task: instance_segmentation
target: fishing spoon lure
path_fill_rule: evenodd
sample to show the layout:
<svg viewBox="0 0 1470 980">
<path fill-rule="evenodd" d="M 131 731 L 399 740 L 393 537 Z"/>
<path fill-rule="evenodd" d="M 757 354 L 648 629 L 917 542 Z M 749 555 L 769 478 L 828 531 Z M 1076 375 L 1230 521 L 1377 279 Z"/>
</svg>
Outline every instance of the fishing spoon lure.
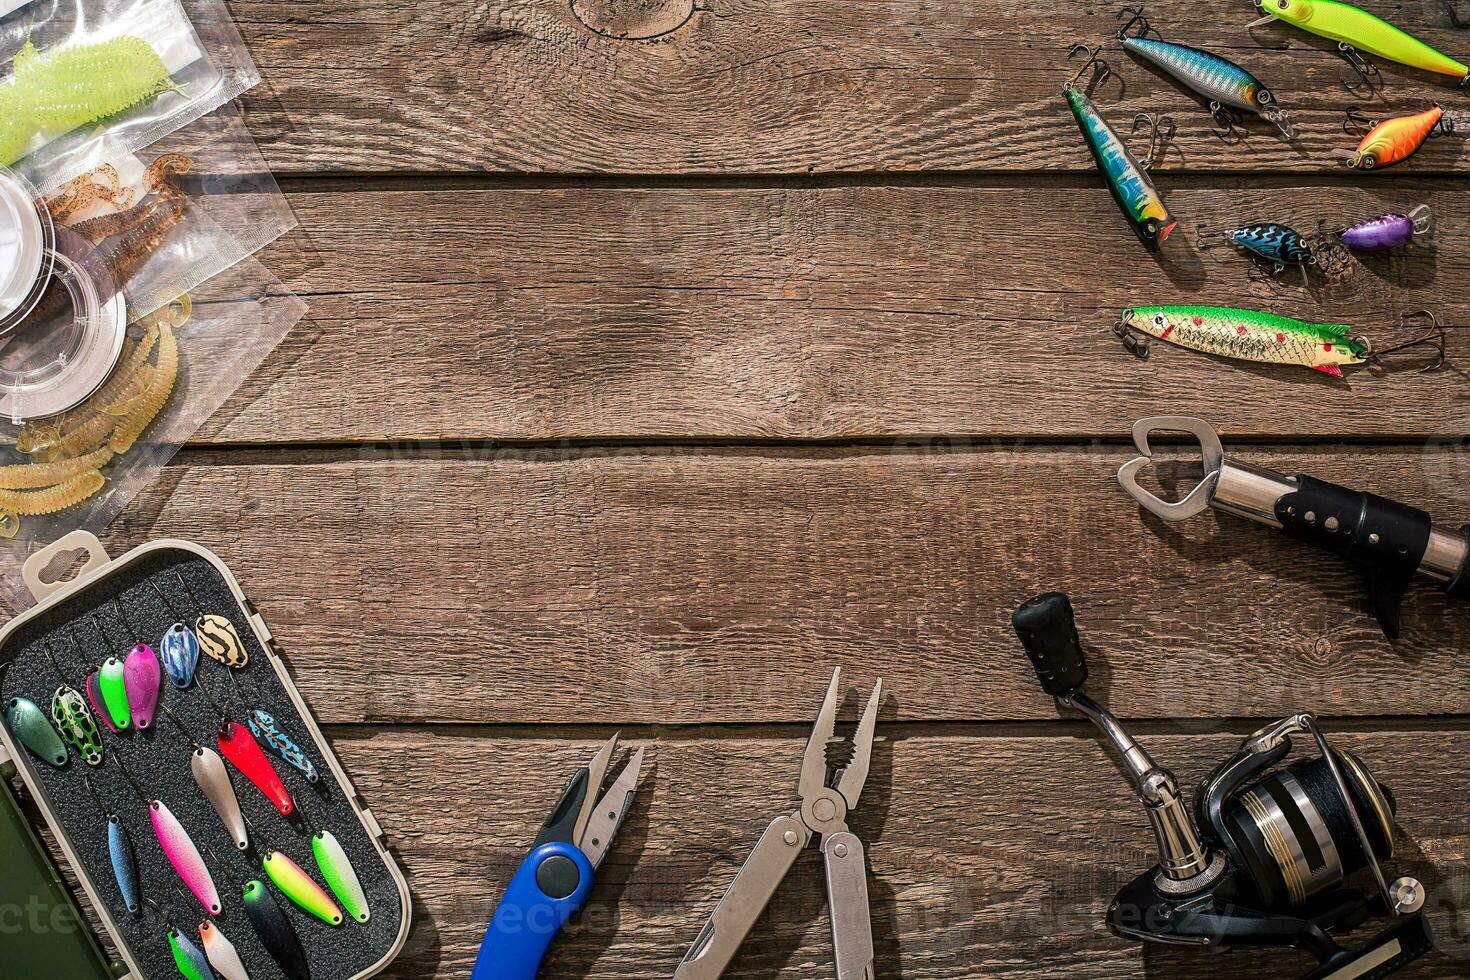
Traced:
<svg viewBox="0 0 1470 980">
<path fill-rule="evenodd" d="M 1182 44 L 1162 40 L 1153 29 L 1142 7 L 1124 7 L 1118 16 L 1130 17 L 1115 36 L 1127 52 L 1155 66 L 1210 102 L 1208 108 L 1215 121 L 1217 135 L 1227 139 L 1236 134 L 1239 112 L 1253 113 L 1276 126 L 1286 139 L 1293 139 L 1297 132 L 1269 88 L 1243 67 L 1212 52 Z"/>
<path fill-rule="evenodd" d="M 289 980 L 307 980 L 309 973 L 304 950 L 297 934 L 264 885 L 259 880 L 251 880 L 242 888 L 242 899 L 246 914 L 259 938 Z"/>
<path fill-rule="evenodd" d="M 1463 63 L 1437 50 L 1418 38 L 1359 8 L 1336 0 L 1261 0 L 1258 5 L 1264 16 L 1248 25 L 1254 27 L 1279 19 L 1315 35 L 1337 42 L 1339 53 L 1361 77 L 1358 86 L 1343 84 L 1351 91 L 1359 91 L 1363 85 L 1372 86 L 1379 73 L 1376 67 L 1361 57 L 1362 52 L 1411 67 L 1456 78 L 1463 87 L 1470 78 L 1470 69 Z"/>
<path fill-rule="evenodd" d="M 370 914 L 367 896 L 350 858 L 336 837 L 326 830 L 321 830 L 312 837 L 313 855 L 318 868 L 327 884 L 341 905 L 351 917 L 361 923 L 369 922 Z"/>
<path fill-rule="evenodd" d="M 226 766 L 218 753 L 196 741 L 172 711 L 163 706 L 163 711 L 193 745 L 190 761 L 191 773 L 201 792 L 210 803 L 238 850 L 245 851 L 249 845 L 249 837 L 241 808 Z"/>
<path fill-rule="evenodd" d="M 209 965 L 225 980 L 250 980 L 236 948 L 215 923 L 207 920 L 200 923 L 198 930 Z"/>
<path fill-rule="evenodd" d="M 119 893 L 128 912 L 135 913 L 140 909 L 136 855 L 129 835 L 119 816 L 106 806 L 88 774 L 83 773 L 84 783 L 106 820 L 109 860 Z"/>
<path fill-rule="evenodd" d="M 1425 234 L 1430 230 L 1432 221 L 1429 205 L 1420 205 L 1405 214 L 1390 213 L 1354 224 L 1335 233 L 1337 238 L 1349 248 L 1355 251 L 1373 253 L 1408 245 L 1417 237 Z"/>
<path fill-rule="evenodd" d="M 288 856 L 278 851 L 268 851 L 263 858 L 263 868 L 274 885 L 287 897 L 301 908 L 328 925 L 337 926 L 342 924 L 344 920 L 342 911 L 328 894 Z"/>
<path fill-rule="evenodd" d="M 319 779 L 319 774 L 313 762 L 297 744 L 281 728 L 272 715 L 260 709 L 251 710 L 246 722 L 251 732 L 257 739 L 265 742 L 285 761 L 300 772 L 311 783 L 316 784 Z"/>
<path fill-rule="evenodd" d="M 180 879 L 210 916 L 218 915 L 222 909 L 218 891 L 211 873 L 191 835 L 165 803 L 147 793 L 123 760 L 120 751 L 113 754 L 135 792 L 147 807 L 156 838 L 164 854 Z"/>
<path fill-rule="evenodd" d="M 216 743 L 220 754 L 250 781 L 272 804 L 281 815 L 288 816 L 294 811 L 294 803 L 279 775 L 247 726 L 234 721 L 209 692 L 201 677 L 199 687 L 213 706 L 219 718 L 216 734 Z"/>
<path fill-rule="evenodd" d="M 104 758 L 104 749 L 99 728 L 85 697 L 66 682 L 66 675 L 51 650 L 48 641 L 42 643 L 42 650 L 58 678 L 59 685 L 53 694 L 51 705 L 51 719 L 63 741 L 91 766 L 101 765 Z"/>
<path fill-rule="evenodd" d="M 1400 163 L 1417 152 L 1428 140 L 1455 133 L 1454 119 L 1446 115 L 1442 107 L 1436 104 L 1423 112 L 1379 121 L 1367 119 L 1357 108 L 1347 110 L 1343 124 L 1344 132 L 1362 136 L 1354 152 L 1348 156 L 1347 167 L 1365 171 Z"/>
<path fill-rule="evenodd" d="M 1156 251 L 1176 225 L 1147 171 L 1161 155 L 1172 131 L 1172 122 L 1141 114 L 1134 119 L 1134 129 L 1143 121 L 1151 127 L 1150 152 L 1146 161 L 1139 161 L 1081 88 L 1078 81 L 1091 69 L 1094 73 L 1092 84 L 1096 85 L 1111 74 L 1111 69 L 1099 57 L 1099 50 L 1078 43 L 1069 50 L 1069 58 L 1081 52 L 1088 54 L 1088 59 L 1067 82 L 1063 91 L 1070 110 L 1077 123 L 1095 163 L 1118 206 L 1145 247 Z"/>
<path fill-rule="evenodd" d="M 16 695 L 6 700 L 4 716 L 7 728 L 29 751 L 39 759 L 57 768 L 64 767 L 69 758 L 66 745 L 39 706 L 27 697 Z"/>
<path fill-rule="evenodd" d="M 164 591 L 151 581 L 151 585 L 176 619 L 161 638 L 159 648 L 164 668 L 172 684 L 179 689 L 186 689 L 192 684 L 200 657 L 200 644 L 196 631 L 186 624 Z"/>
<path fill-rule="evenodd" d="M 1113 327 L 1127 349 L 1142 359 L 1148 356 L 1149 347 L 1132 336 L 1133 329 L 1183 347 L 1230 358 L 1265 363 L 1302 365 L 1337 378 L 1343 377 L 1342 366 L 1361 364 L 1388 353 L 1431 342 L 1439 347 L 1439 359 L 1426 371 L 1444 365 L 1445 330 L 1431 314 L 1422 313 L 1434 321 L 1434 327 L 1422 336 L 1375 351 L 1366 338 L 1349 336 L 1353 328 L 1347 325 L 1310 323 L 1266 312 L 1207 306 L 1149 306 L 1125 309 Z"/>
<path fill-rule="evenodd" d="M 238 669 L 248 666 L 249 653 L 230 618 L 221 615 L 202 613 L 203 607 L 178 569 L 175 569 L 175 575 L 196 608 L 202 610 L 196 619 L 194 629 L 200 648 L 206 655 L 228 667 Z"/>
</svg>

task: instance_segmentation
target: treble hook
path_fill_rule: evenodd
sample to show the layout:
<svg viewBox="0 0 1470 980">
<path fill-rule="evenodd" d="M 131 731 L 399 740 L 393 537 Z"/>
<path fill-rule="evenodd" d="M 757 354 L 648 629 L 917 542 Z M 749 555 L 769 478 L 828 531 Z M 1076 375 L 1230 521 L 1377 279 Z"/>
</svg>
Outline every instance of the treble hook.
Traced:
<svg viewBox="0 0 1470 980">
<path fill-rule="evenodd" d="M 1383 355 L 1425 344 L 1430 344 L 1436 348 L 1437 358 L 1433 363 L 1421 369 L 1418 373 L 1428 373 L 1442 368 L 1447 363 L 1447 331 L 1433 312 L 1428 310 L 1419 310 L 1404 314 L 1401 320 L 1406 321 L 1418 318 L 1428 318 L 1434 326 L 1418 337 L 1379 349 L 1370 349 L 1365 356 L 1377 359 Z"/>
<path fill-rule="evenodd" d="M 1151 349 L 1150 345 L 1133 334 L 1122 320 L 1118 318 L 1113 325 L 1113 331 L 1120 340 L 1126 350 L 1140 360 L 1148 359 Z"/>
<path fill-rule="evenodd" d="M 1177 127 L 1170 116 L 1157 117 L 1147 112 L 1140 112 L 1134 118 L 1130 133 L 1136 133 L 1141 123 L 1145 123 L 1150 127 L 1148 151 L 1141 165 L 1144 170 L 1151 170 L 1162 159 L 1175 135 Z"/>
<path fill-rule="evenodd" d="M 1079 81 L 1089 68 L 1095 68 L 1095 73 L 1087 87 L 1091 91 L 1111 76 L 1112 70 L 1108 63 L 1100 57 L 1102 50 L 1101 45 L 1091 46 L 1081 42 L 1076 42 L 1068 50 L 1068 60 L 1072 59 L 1080 52 L 1086 52 L 1089 57 L 1078 69 L 1064 85 L 1064 90 L 1076 88 Z"/>
<path fill-rule="evenodd" d="M 1377 90 L 1377 80 L 1382 76 L 1376 63 L 1365 57 L 1355 47 L 1339 41 L 1337 52 L 1359 78 L 1359 82 L 1354 85 L 1345 80 L 1340 80 L 1341 84 L 1350 94 L 1357 95 L 1366 88 L 1370 93 Z"/>
<path fill-rule="evenodd" d="M 1378 120 L 1373 119 L 1356 106 L 1352 106 L 1345 110 L 1342 128 L 1347 135 L 1362 136 L 1378 125 Z"/>
<path fill-rule="evenodd" d="M 1455 123 L 1453 117 L 1446 111 L 1431 129 L 1425 138 L 1432 139 L 1453 135 L 1455 131 Z M 1433 103 L 1434 106 L 1443 110 L 1439 103 Z"/>
<path fill-rule="evenodd" d="M 1212 101 L 1208 108 L 1215 123 L 1214 134 L 1223 141 L 1232 143 L 1241 142 L 1244 138 L 1239 129 L 1240 116 L 1218 101 Z"/>
<path fill-rule="evenodd" d="M 1127 15 L 1130 19 L 1119 28 L 1114 37 L 1119 40 L 1123 40 L 1129 36 L 1130 29 L 1138 24 L 1138 31 L 1131 36 L 1140 37 L 1145 37 L 1154 32 L 1150 22 L 1144 13 L 1144 8 L 1140 6 L 1124 6 L 1115 16 L 1115 20 Z"/>
</svg>

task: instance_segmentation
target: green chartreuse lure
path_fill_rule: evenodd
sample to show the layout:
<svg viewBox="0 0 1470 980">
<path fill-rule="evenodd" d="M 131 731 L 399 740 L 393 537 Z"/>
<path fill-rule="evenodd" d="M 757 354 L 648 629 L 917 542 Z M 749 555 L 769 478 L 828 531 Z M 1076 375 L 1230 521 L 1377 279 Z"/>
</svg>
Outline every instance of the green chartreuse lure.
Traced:
<svg viewBox="0 0 1470 980">
<path fill-rule="evenodd" d="M 297 865 L 288 857 L 277 850 L 266 854 L 263 860 L 263 867 L 273 884 L 298 906 L 327 924 L 337 926 L 343 924 L 344 918 L 340 909 L 328 894 Z"/>
<path fill-rule="evenodd" d="M 30 41 L 13 57 L 11 78 L 0 84 L 0 164 L 9 165 L 26 156 L 38 136 L 54 137 L 107 118 L 176 87 L 162 58 L 146 41 L 136 37 L 124 36 L 93 44 L 62 45 L 41 53 Z"/>
<path fill-rule="evenodd" d="M 319 869 L 332 892 L 353 919 L 363 923 L 369 920 L 370 914 L 366 895 L 349 857 L 337 839 L 328 831 L 323 830 L 314 835 L 312 841 L 313 854 Z"/>
<path fill-rule="evenodd" d="M 1367 343 L 1347 336 L 1352 328 L 1346 325 L 1309 323 L 1269 313 L 1230 308 L 1205 306 L 1146 306 L 1124 310 L 1114 329 L 1123 338 L 1128 330 L 1133 329 L 1177 345 L 1220 356 L 1265 363 L 1302 365 L 1338 378 L 1344 377 L 1340 366 L 1365 363 L 1370 355 Z"/>
<path fill-rule="evenodd" d="M 99 672 L 99 684 L 105 708 L 110 717 L 112 726 L 118 730 L 126 730 L 132 727 L 132 713 L 126 690 L 124 662 L 115 657 L 110 657 L 102 665 Z"/>
<path fill-rule="evenodd" d="M 1304 30 L 1359 51 L 1414 68 L 1454 77 L 1464 84 L 1470 79 L 1470 67 L 1365 10 L 1336 0 L 1262 0 L 1259 8 L 1266 15 L 1251 26 L 1279 19 Z"/>
</svg>

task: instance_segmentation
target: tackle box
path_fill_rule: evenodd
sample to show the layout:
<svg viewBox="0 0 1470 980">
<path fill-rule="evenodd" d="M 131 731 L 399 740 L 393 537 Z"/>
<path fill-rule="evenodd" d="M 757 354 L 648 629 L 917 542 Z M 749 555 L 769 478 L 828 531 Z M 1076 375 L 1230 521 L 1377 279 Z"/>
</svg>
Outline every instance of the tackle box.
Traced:
<svg viewBox="0 0 1470 980">
<path fill-rule="evenodd" d="M 3 975 L 163 980 L 180 976 L 167 934 L 173 928 L 203 951 L 199 926 L 206 921 L 231 941 L 251 980 L 275 980 L 287 976 L 242 909 L 242 891 L 251 882 L 262 882 L 300 940 L 312 980 L 358 980 L 381 972 L 402 951 L 410 926 L 410 898 L 406 880 L 386 847 L 383 830 L 357 793 L 290 677 L 271 632 L 225 564 L 207 548 L 182 540 L 155 540 L 112 560 L 92 533 L 76 530 L 29 558 L 22 575 L 38 604 L 0 629 L 0 701 L 28 697 L 49 717 L 54 692 L 64 684 L 86 695 L 88 675 L 109 657 L 123 658 L 137 642 L 156 647 L 175 621 L 193 624 L 206 613 L 232 622 L 247 660 L 239 669 L 201 653 L 189 687 L 178 687 L 167 673 L 161 678 L 158 709 L 148 728 L 114 732 L 99 724 L 104 753 L 94 766 L 72 748 L 61 767 L 37 758 L 5 723 L 0 728 L 0 833 L 0 959 Z M 246 711 L 265 710 L 314 764 L 315 782 L 260 741 L 293 803 L 289 816 L 234 765 L 226 767 L 251 840 L 242 850 L 191 775 L 191 755 L 199 745 L 214 748 L 222 722 L 257 718 Z M 261 864 L 264 854 L 278 852 L 325 886 L 325 868 L 314 861 L 313 837 L 323 829 L 336 838 L 361 883 L 367 914 L 346 914 L 337 926 L 309 914 L 275 887 Z M 166 857 L 145 798 L 163 801 L 193 840 L 216 885 L 222 910 L 211 917 Z M 111 942 L 99 943 L 29 821 L 37 811 Z M 108 819 L 119 817 L 136 865 L 136 910 L 129 910 L 109 849 Z M 73 554 L 81 565 L 66 581 L 42 581 L 43 570 Z M 10 780 L 18 776 L 35 806 L 19 805 Z"/>
</svg>

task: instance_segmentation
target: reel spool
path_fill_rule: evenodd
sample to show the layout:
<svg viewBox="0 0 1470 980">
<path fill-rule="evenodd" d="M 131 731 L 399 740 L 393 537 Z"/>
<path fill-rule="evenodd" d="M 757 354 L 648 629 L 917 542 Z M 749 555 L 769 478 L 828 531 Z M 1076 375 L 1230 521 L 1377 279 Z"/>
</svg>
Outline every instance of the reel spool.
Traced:
<svg viewBox="0 0 1470 980">
<path fill-rule="evenodd" d="M 79 406 L 101 386 L 117 364 L 127 331 L 126 303 L 105 262 L 89 242 L 68 229 L 56 227 L 33 187 L 14 173 L 0 167 L 0 416 L 15 424 L 58 415 Z"/>
</svg>

